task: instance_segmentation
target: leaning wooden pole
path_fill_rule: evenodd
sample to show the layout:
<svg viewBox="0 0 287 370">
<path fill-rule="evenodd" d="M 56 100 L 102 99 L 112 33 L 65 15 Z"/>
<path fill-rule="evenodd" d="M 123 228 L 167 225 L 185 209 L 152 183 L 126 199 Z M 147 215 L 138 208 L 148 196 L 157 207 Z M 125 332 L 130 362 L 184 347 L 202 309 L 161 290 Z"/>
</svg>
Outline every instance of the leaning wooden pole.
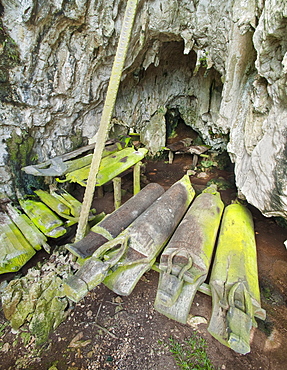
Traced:
<svg viewBox="0 0 287 370">
<path fill-rule="evenodd" d="M 89 212 L 91 207 L 93 197 L 96 183 L 96 179 L 101 160 L 102 154 L 107 137 L 109 126 L 115 103 L 119 85 L 126 56 L 137 6 L 138 0 L 128 0 L 122 27 L 115 58 L 113 65 L 102 115 L 91 165 L 88 179 L 81 210 L 75 240 L 76 242 L 80 240 L 85 236 L 87 225 Z"/>
</svg>

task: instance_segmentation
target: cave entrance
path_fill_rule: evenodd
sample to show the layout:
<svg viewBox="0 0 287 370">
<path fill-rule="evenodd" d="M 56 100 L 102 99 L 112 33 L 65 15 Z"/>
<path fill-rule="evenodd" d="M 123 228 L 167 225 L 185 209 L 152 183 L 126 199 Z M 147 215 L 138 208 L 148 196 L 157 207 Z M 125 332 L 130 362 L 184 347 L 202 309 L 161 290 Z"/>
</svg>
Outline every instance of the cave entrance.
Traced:
<svg viewBox="0 0 287 370">
<path fill-rule="evenodd" d="M 216 125 L 219 115 L 222 97 L 223 84 L 220 73 L 214 66 L 210 66 L 207 60 L 208 52 L 191 50 L 188 54 L 184 54 L 184 44 L 183 40 L 164 41 L 164 34 L 163 39 L 151 40 L 146 50 L 141 53 L 130 68 L 120 86 L 117 100 L 116 115 L 119 126 L 130 129 L 134 132 L 139 134 L 142 144 L 149 149 L 150 155 L 158 158 L 164 155 L 167 161 L 168 153 L 163 148 L 186 139 L 191 140 L 193 146 L 208 145 L 210 149 L 203 157 L 198 156 L 198 163 L 203 162 L 204 169 L 208 172 L 219 162 L 214 157 L 224 158 L 225 164 L 220 163 L 221 168 L 232 167 L 226 148 L 228 141 L 228 136 L 221 133 Z M 174 159 L 190 162 L 191 155 L 182 153 L 175 155 Z M 198 55 L 205 55 L 200 59 Z M 189 168 L 194 169 L 194 165 Z"/>
<path fill-rule="evenodd" d="M 186 124 L 180 113 L 178 108 L 167 108 L 167 110 L 165 114 L 166 134 L 166 143 L 168 144 L 187 138 L 194 140 L 199 136 L 197 132 L 191 127 Z"/>
<path fill-rule="evenodd" d="M 169 108 L 168 106 L 166 113 L 165 113 L 166 135 L 166 143 L 168 143 L 172 142 L 177 139 L 180 140 L 189 137 L 193 139 L 194 139 L 199 135 L 189 126 L 187 126 L 185 122 L 180 113 L 178 108 Z"/>
<path fill-rule="evenodd" d="M 229 156 L 227 150 L 222 150 L 214 149 L 211 145 L 207 145 L 199 132 L 195 131 L 190 125 L 187 125 L 182 116 L 178 107 L 167 107 L 165 115 L 166 135 L 166 146 L 169 150 L 168 155 L 168 161 L 170 165 L 174 164 L 173 177 L 179 167 L 193 176 L 193 183 L 214 183 L 220 188 L 225 190 L 230 189 L 235 189 L 234 170 L 234 165 L 231 161 Z"/>
<path fill-rule="evenodd" d="M 165 41 L 151 40 L 148 49 L 141 54 L 130 68 L 120 86 L 115 114 L 118 122 L 140 134 L 144 144 L 152 154 L 156 154 L 171 140 L 175 139 L 175 134 L 180 139 L 184 132 L 192 138 L 200 137 L 205 144 L 210 145 L 216 150 L 226 151 L 227 138 L 222 135 L 216 125 L 219 114 L 222 96 L 223 85 L 220 72 L 213 67 L 209 67 L 205 58 L 200 59 L 195 51 L 191 50 L 188 54 L 184 54 L 184 41 Z"/>
</svg>

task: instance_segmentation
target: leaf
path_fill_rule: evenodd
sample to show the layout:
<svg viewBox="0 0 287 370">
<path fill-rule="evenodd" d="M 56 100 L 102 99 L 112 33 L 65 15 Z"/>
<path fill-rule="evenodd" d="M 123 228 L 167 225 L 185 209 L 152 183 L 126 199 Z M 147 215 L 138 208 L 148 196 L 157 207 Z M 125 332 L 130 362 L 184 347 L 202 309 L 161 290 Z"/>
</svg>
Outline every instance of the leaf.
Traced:
<svg viewBox="0 0 287 370">
<path fill-rule="evenodd" d="M 79 348 L 84 347 L 91 343 L 91 340 L 81 340 L 83 337 L 83 332 L 79 332 L 72 340 L 69 345 L 68 347 L 73 348 Z"/>
</svg>

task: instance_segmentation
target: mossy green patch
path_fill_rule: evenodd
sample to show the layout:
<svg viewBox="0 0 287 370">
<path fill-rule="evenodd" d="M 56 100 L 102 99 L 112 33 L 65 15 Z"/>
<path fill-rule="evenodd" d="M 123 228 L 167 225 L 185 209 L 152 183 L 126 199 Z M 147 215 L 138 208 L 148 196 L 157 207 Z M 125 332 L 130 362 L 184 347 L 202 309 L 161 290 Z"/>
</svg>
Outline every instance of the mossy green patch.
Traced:
<svg viewBox="0 0 287 370">
<path fill-rule="evenodd" d="M 11 96 L 11 88 L 9 80 L 9 75 L 8 71 L 16 66 L 20 64 L 20 56 L 19 52 L 18 47 L 13 39 L 9 35 L 5 29 L 3 25 L 1 18 L 0 21 L 0 101 L 11 101 L 12 97 Z"/>
<path fill-rule="evenodd" d="M 5 330 L 8 325 L 8 322 L 3 322 L 5 323 L 1 323 L 0 326 L 0 337 L 4 334 Z"/>
<path fill-rule="evenodd" d="M 21 338 L 24 345 L 28 344 L 34 335 L 36 344 L 40 345 L 47 341 L 50 332 L 56 328 L 66 317 L 66 309 L 68 302 L 63 292 L 62 279 L 54 272 L 42 276 L 34 269 L 27 276 L 17 280 L 12 281 L 3 292 L 2 299 L 3 310 L 6 318 L 9 320 L 11 325 L 14 330 L 21 330 Z"/>
<path fill-rule="evenodd" d="M 86 144 L 83 141 L 82 131 L 80 129 L 76 129 L 76 131 L 69 136 L 70 141 L 71 139 L 72 145 L 72 150 L 74 150 L 81 147 Z"/>
<path fill-rule="evenodd" d="M 31 334 L 28 332 L 24 332 L 23 330 L 20 335 L 23 343 L 25 347 L 26 346 L 27 346 L 31 340 Z"/>
<path fill-rule="evenodd" d="M 35 162 L 37 158 L 33 149 L 35 140 L 30 132 L 23 130 L 22 129 L 20 135 L 14 130 L 12 133 L 10 138 L 6 140 L 6 142 L 8 153 L 8 164 L 14 176 L 14 186 L 24 194 L 32 194 L 32 188 L 41 188 L 42 186 L 43 178 L 33 176 L 27 174 L 20 169 Z"/>
<path fill-rule="evenodd" d="M 177 136 L 176 128 L 180 122 L 183 122 L 179 111 L 178 108 L 168 107 L 167 107 L 165 115 L 166 129 L 166 137 L 169 138 L 173 138 Z"/>
<path fill-rule="evenodd" d="M 30 158 L 31 154 L 30 154 L 34 144 L 34 140 L 29 134 L 29 133 L 22 130 L 21 135 L 17 135 L 16 131 L 13 131 L 10 139 L 8 139 L 6 143 L 8 147 L 10 160 L 16 164 L 16 163 L 22 166 L 26 165 L 29 158 Z"/>
<path fill-rule="evenodd" d="M 210 180 L 207 184 L 209 187 L 211 184 L 215 184 L 219 190 L 224 190 L 229 189 L 234 187 L 234 185 L 223 178 L 221 177 L 217 178 L 214 178 Z"/>
</svg>

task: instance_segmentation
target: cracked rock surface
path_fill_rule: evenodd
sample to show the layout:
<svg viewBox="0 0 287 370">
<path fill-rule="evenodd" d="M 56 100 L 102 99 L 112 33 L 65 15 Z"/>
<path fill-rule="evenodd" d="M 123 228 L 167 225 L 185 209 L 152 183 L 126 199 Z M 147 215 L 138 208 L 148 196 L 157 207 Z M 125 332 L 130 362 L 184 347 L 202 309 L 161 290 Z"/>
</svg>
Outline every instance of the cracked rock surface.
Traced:
<svg viewBox="0 0 287 370">
<path fill-rule="evenodd" d="M 286 89 L 287 55 L 286 26 L 287 4 L 282 0 L 249 0 L 244 2 L 227 0 L 176 0 L 148 0 L 140 1 L 112 122 L 112 134 L 127 132 L 129 128 L 142 134 L 143 140 L 152 153 L 162 148 L 166 131 L 165 112 L 177 111 L 184 122 L 200 133 L 205 142 L 218 150 L 227 150 L 235 164 L 236 184 L 241 195 L 266 215 L 287 217 L 286 141 L 287 131 Z M 0 12 L 5 32 L 15 43 L 20 61 L 8 69 L 5 79 L 0 81 L 0 132 L 2 140 L 0 144 L 0 189 L 11 196 L 17 188 L 27 189 L 32 180 L 21 172 L 21 166 L 42 161 L 84 145 L 97 131 L 122 22 L 125 5 L 123 0 L 78 1 L 0 0 Z M 8 54 L 4 38 L 0 38 L 0 57 Z"/>
</svg>

